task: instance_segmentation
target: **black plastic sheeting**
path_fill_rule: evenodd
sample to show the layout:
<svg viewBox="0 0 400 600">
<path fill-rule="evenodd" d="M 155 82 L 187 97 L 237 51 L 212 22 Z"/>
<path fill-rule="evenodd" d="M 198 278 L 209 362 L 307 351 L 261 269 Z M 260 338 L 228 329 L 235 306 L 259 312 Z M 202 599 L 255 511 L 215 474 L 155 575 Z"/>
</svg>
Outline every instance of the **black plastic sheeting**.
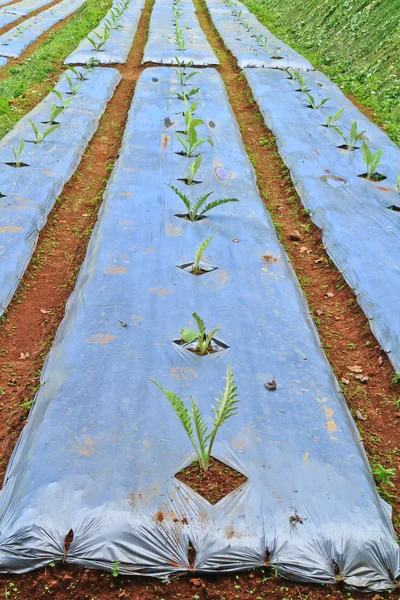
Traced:
<svg viewBox="0 0 400 600">
<path fill-rule="evenodd" d="M 74 73 L 66 71 L 75 86 L 80 86 L 75 95 L 68 95 L 69 86 L 64 73 L 54 89 L 62 93 L 64 100 L 71 100 L 69 106 L 57 117 L 57 121 L 61 126 L 38 144 L 33 143 L 34 137 L 29 118 L 37 125 L 42 133 L 49 127 L 48 123 L 52 106 L 61 104 L 59 98 L 52 92 L 20 121 L 0 142 L 0 314 L 2 314 L 11 300 L 16 290 L 34 251 L 39 232 L 45 225 L 47 217 L 64 185 L 73 174 L 89 141 L 95 132 L 100 118 L 122 77 L 117 70 L 108 68 L 85 71 L 85 81 L 79 82 Z M 15 161 L 13 148 L 18 148 L 21 139 L 25 139 L 25 147 L 20 160 L 27 166 L 16 168 L 8 164 Z"/>
<path fill-rule="evenodd" d="M 248 69 L 245 74 L 266 123 L 276 136 L 280 154 L 290 170 L 293 181 L 304 206 L 311 211 L 311 219 L 322 229 L 324 245 L 355 294 L 360 305 L 370 322 L 371 329 L 391 361 L 396 372 L 400 372 L 400 313 L 398 309 L 400 298 L 400 208 L 400 195 L 396 185 L 396 177 L 400 170 L 400 149 L 376 126 L 369 121 L 342 93 L 338 88 L 319 72 L 311 72 L 304 75 L 313 97 L 318 100 L 329 97 L 329 101 L 319 110 L 309 109 L 307 95 L 294 92 L 299 85 L 289 80 L 284 72 Z M 338 148 L 344 141 L 335 130 L 323 126 L 328 116 L 336 113 L 340 108 L 344 108 L 343 115 L 337 124 L 347 135 L 353 121 L 357 121 L 359 131 L 365 131 L 364 139 L 373 152 L 383 148 L 384 154 L 378 171 L 387 177 L 379 183 L 359 178 L 366 170 L 359 143 L 358 150 L 351 152 Z"/>
<path fill-rule="evenodd" d="M 185 49 L 181 52 L 176 43 L 174 17 L 172 4 L 165 3 L 164 0 L 156 0 L 151 16 L 148 40 L 144 52 L 142 63 L 176 64 L 176 56 L 183 65 L 191 62 L 194 66 L 216 65 L 220 64 L 218 60 L 198 22 L 192 0 L 183 0 L 175 6 L 180 10 L 179 22 L 185 42 Z"/>
<path fill-rule="evenodd" d="M 183 129 L 182 104 L 170 94 L 179 88 L 172 69 L 161 67 L 146 69 L 139 78 L 122 145 L 76 287 L 42 373 L 40 389 L 8 467 L 1 496 L 0 571 L 22 572 L 63 559 L 65 537 L 72 529 L 73 539 L 65 560 L 82 566 L 108 569 L 118 560 L 120 573 L 165 577 L 187 571 L 189 539 L 196 550 L 195 569 L 202 572 L 237 571 L 264 565 L 267 557 L 283 576 L 299 581 L 334 583 L 337 569 L 347 585 L 370 590 L 391 589 L 400 573 L 399 551 L 391 523 L 390 508 L 378 495 L 358 433 L 323 352 L 300 288 L 257 191 L 254 172 L 246 155 L 220 76 L 214 69 L 204 69 L 190 81 L 199 88 L 196 116 L 204 120 L 199 133 L 214 143 L 202 145 L 203 163 L 196 177 L 202 183 L 185 188 L 191 197 L 214 190 L 214 198 L 235 197 L 241 201 L 216 208 L 207 218 L 193 224 L 175 215 L 183 213 L 181 202 L 167 184 L 179 184 L 189 161 L 180 155 L 175 132 Z M 212 414 L 210 405 L 223 387 L 227 364 L 231 364 L 240 396 L 239 414 L 221 428 L 212 455 L 245 474 L 249 481 L 213 506 L 173 476 L 194 458 L 192 447 L 167 400 L 149 380 L 151 376 L 186 400 L 193 395 L 206 416 Z M 190 325 L 192 312 L 197 310 L 209 327 L 221 327 L 217 337 L 229 348 L 202 358 L 173 343 L 182 327 Z M 200 240 L 214 234 L 205 262 L 218 268 L 197 277 L 179 267 L 191 261 Z M 278 386 L 272 393 L 263 386 L 274 378 Z"/>
<path fill-rule="evenodd" d="M 121 0 L 114 0 L 113 5 L 99 24 L 86 38 L 81 41 L 77 48 L 64 61 L 65 64 L 86 64 L 91 58 L 104 65 L 111 64 L 125 64 L 130 51 L 140 18 L 142 9 L 144 5 L 144 0 L 131 0 L 118 22 L 118 26 L 112 30 L 110 36 L 100 50 L 95 49 L 88 39 L 89 36 L 92 40 L 97 41 L 97 36 L 104 36 L 105 28 L 110 19 L 115 6 L 121 5 Z"/>
<path fill-rule="evenodd" d="M 271 33 L 267 28 L 260 24 L 254 15 L 240 2 L 227 2 L 223 0 L 205 0 L 213 22 L 226 46 L 237 60 L 240 68 L 251 67 L 265 67 L 281 69 L 289 68 L 301 70 L 313 70 L 312 65 L 302 56 Z"/>
</svg>

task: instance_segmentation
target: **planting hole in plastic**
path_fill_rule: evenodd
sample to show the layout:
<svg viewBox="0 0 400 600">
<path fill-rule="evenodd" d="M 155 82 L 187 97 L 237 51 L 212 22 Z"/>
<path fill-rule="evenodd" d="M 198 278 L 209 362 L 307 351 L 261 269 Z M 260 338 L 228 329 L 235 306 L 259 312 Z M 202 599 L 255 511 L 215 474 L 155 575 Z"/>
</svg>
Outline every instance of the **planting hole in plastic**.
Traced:
<svg viewBox="0 0 400 600">
<path fill-rule="evenodd" d="M 384 175 L 380 173 L 376 172 L 373 172 L 369 180 L 375 182 L 380 182 L 388 178 Z M 368 173 L 364 173 L 357 176 L 364 179 L 368 179 L 367 174 Z"/>
<path fill-rule="evenodd" d="M 27 167 L 30 165 L 25 163 L 20 163 L 19 165 L 15 162 L 6 162 L 8 163 L 4 163 L 8 166 L 15 168 Z"/>
<path fill-rule="evenodd" d="M 218 269 L 218 267 L 217 267 L 201 261 L 199 263 L 199 268 L 198 272 L 193 272 L 193 268 L 194 262 L 179 264 L 181 265 L 177 265 L 177 267 L 193 275 L 198 276 L 202 275 L 206 273 L 211 272 Z"/>
<path fill-rule="evenodd" d="M 265 550 L 264 559 L 264 566 L 266 567 L 270 567 L 270 564 L 271 554 L 268 548 Z"/>
<path fill-rule="evenodd" d="M 388 209 L 396 212 L 400 212 L 400 206 L 394 205 L 390 205 L 392 206 L 387 207 Z"/>
<path fill-rule="evenodd" d="M 216 338 L 212 338 L 209 348 L 203 356 L 211 354 L 215 354 L 221 352 L 228 349 L 230 346 L 219 340 Z M 191 342 L 190 343 L 186 342 L 180 338 L 173 340 L 173 343 L 183 348 L 187 351 L 191 353 L 196 355 L 201 356 L 197 350 L 197 341 Z"/>
<path fill-rule="evenodd" d="M 211 456 L 209 462 L 209 466 L 207 472 L 202 470 L 197 459 L 174 475 L 176 479 L 184 483 L 211 504 L 215 505 L 228 495 L 243 486 L 248 480 L 244 474 L 231 467 L 225 463 Z M 226 533 L 228 540 L 235 537 L 237 535 L 231 526 Z"/>
<path fill-rule="evenodd" d="M 191 571 L 195 571 L 196 551 L 192 543 L 189 538 L 188 549 L 188 558 L 189 570 Z"/>
<path fill-rule="evenodd" d="M 189 159 L 197 158 L 200 155 L 198 154 L 192 154 L 191 156 L 187 156 L 187 154 L 183 151 L 178 151 L 180 152 L 175 152 L 175 154 L 182 156 Z"/>
<path fill-rule="evenodd" d="M 0 199 L 6 197 L 6 195 L 5 195 L 0 192 Z"/>
<path fill-rule="evenodd" d="M 353 152 L 352 151 L 358 150 L 361 148 L 356 146 L 352 148 L 349 148 L 347 144 L 343 144 L 339 146 L 336 147 L 339 149 Z"/>
<path fill-rule="evenodd" d="M 182 213 L 174 215 L 176 216 L 176 217 L 184 219 L 190 221 L 189 215 L 188 213 L 180 214 Z M 207 219 L 207 216 L 203 215 L 201 215 L 193 222 L 199 221 L 205 219 Z"/>
<path fill-rule="evenodd" d="M 202 181 L 196 180 L 192 180 L 189 184 L 189 182 L 187 178 L 178 178 L 178 181 L 182 182 L 186 185 L 197 185 L 202 183 Z"/>
<path fill-rule="evenodd" d="M 67 561 L 66 560 L 69 549 L 72 543 L 74 538 L 74 534 L 72 528 L 67 534 L 64 540 L 64 547 L 63 562 Z"/>
</svg>

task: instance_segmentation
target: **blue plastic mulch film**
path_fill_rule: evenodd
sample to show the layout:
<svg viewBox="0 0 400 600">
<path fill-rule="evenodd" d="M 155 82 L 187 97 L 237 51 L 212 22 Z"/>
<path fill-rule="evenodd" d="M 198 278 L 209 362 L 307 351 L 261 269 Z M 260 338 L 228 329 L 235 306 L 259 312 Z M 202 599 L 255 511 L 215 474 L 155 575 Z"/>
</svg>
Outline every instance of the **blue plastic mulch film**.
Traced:
<svg viewBox="0 0 400 600">
<path fill-rule="evenodd" d="M 1 9 L 0 12 L 0 28 L 4 27 L 11 23 L 48 4 L 50 4 L 51 0 L 22 0 L 22 1 Z"/>
<path fill-rule="evenodd" d="M 85 64 L 92 59 L 97 61 L 101 64 L 121 64 L 126 63 L 127 57 L 132 46 L 133 41 L 144 4 L 144 0 L 114 0 L 112 7 L 96 28 L 83 40 L 80 43 L 76 50 L 71 53 L 65 60 L 65 64 Z M 107 32 L 111 33 L 107 40 Z"/>
<path fill-rule="evenodd" d="M 198 22 L 192 0 L 186 0 L 178 5 L 169 4 L 162 0 L 156 0 L 151 16 L 148 40 L 144 52 L 142 63 L 176 64 L 176 56 L 183 65 L 191 62 L 194 66 L 219 65 L 218 60 Z M 184 48 L 180 49 L 177 43 L 177 28 L 174 20 L 177 19 L 179 30 L 182 36 Z"/>
<path fill-rule="evenodd" d="M 289 68 L 304 70 L 314 69 L 309 61 L 273 35 L 267 28 L 260 24 L 254 15 L 241 3 L 229 0 L 205 0 L 212 20 L 225 45 L 237 60 L 240 68 L 251 67 L 265 67 L 282 69 Z"/>
<path fill-rule="evenodd" d="M 118 160 L 114 168 L 80 274 L 41 377 L 41 384 L 25 427 L 9 463 L 1 496 L 0 571 L 21 573 L 64 558 L 64 538 L 72 529 L 73 539 L 66 555 L 67 562 L 87 567 L 110 569 L 116 561 L 121 574 L 151 575 L 164 578 L 187 571 L 189 541 L 196 550 L 194 569 L 200 572 L 238 571 L 262 566 L 267 559 L 285 577 L 305 582 L 334 583 L 338 572 L 347 585 L 368 590 L 390 590 L 400 573 L 399 552 L 391 522 L 391 509 L 378 495 L 358 433 L 323 351 L 299 285 L 257 191 L 254 171 L 247 157 L 220 75 L 213 69 L 200 70 L 190 81 L 199 89 L 195 117 L 200 119 L 199 136 L 212 141 L 201 146 L 203 159 L 194 186 L 181 181 L 192 159 L 182 156 L 176 132 L 184 130 L 184 103 L 173 95 L 180 88 L 173 68 L 147 68 L 138 80 Z M 194 459 L 192 446 L 171 406 L 149 377 L 187 401 L 192 394 L 204 414 L 210 417 L 215 396 L 223 389 L 227 364 L 231 364 L 240 397 L 239 413 L 220 429 L 212 456 L 243 473 L 249 481 L 213 505 L 173 476 Z M 210 328 L 220 327 L 221 351 L 202 357 L 175 343 L 182 328 L 190 325 L 195 310 Z M 179 186 L 191 199 L 213 191 L 212 199 L 235 198 L 240 201 L 221 205 L 195 224 L 182 217 L 184 205 L 168 184 Z M 201 240 L 214 234 L 205 259 L 215 269 L 196 277 L 186 268 Z M 278 388 L 268 392 L 265 383 L 274 379 Z"/>
<path fill-rule="evenodd" d="M 0 142 L 0 315 L 6 309 L 32 256 L 39 232 L 46 223 L 47 217 L 64 185 L 73 174 L 89 141 L 97 128 L 98 122 L 121 77 L 116 69 L 104 68 L 84 71 L 85 81 L 78 81 L 74 73 L 66 71 L 75 90 L 72 95 L 66 76 L 62 75 L 55 89 L 63 94 L 61 100 L 52 92 L 14 127 Z M 51 110 L 54 104 L 60 106 L 69 102 L 68 106 L 55 119 L 61 126 L 50 134 L 39 144 L 34 143 L 35 136 L 28 119 L 33 121 L 43 134 L 48 128 Z M 16 159 L 13 149 L 18 150 L 22 139 L 26 141 L 19 162 L 26 166 L 14 167 Z"/>
<path fill-rule="evenodd" d="M 63 0 L 60 3 L 26 20 L 22 23 L 0 36 L 0 55 L 13 58 L 18 58 L 28 46 L 38 39 L 41 35 L 60 21 L 64 19 L 76 11 L 84 4 L 86 0 Z"/>
<path fill-rule="evenodd" d="M 329 101 L 319 110 L 309 108 L 309 97 L 296 91 L 298 83 L 290 80 L 283 71 L 246 70 L 245 74 L 266 123 L 276 136 L 280 154 L 291 172 L 291 176 L 304 206 L 310 210 L 310 218 L 322 229 L 324 246 L 356 295 L 360 305 L 370 322 L 371 329 L 392 363 L 396 372 L 400 372 L 400 314 L 397 308 L 400 298 L 400 195 L 396 185 L 396 177 L 400 170 L 400 149 L 383 132 L 360 113 L 335 85 L 320 73 L 312 72 L 303 75 L 317 104 L 329 97 Z M 378 183 L 359 177 L 367 171 L 360 149 L 365 141 L 372 151 L 385 150 L 378 171 L 387 178 Z M 345 111 L 336 124 L 348 138 L 352 122 L 356 120 L 359 133 L 364 131 L 362 140 L 358 140 L 355 151 L 343 150 L 344 140 L 336 130 L 325 126 L 328 117 L 338 112 L 342 107 Z"/>
</svg>

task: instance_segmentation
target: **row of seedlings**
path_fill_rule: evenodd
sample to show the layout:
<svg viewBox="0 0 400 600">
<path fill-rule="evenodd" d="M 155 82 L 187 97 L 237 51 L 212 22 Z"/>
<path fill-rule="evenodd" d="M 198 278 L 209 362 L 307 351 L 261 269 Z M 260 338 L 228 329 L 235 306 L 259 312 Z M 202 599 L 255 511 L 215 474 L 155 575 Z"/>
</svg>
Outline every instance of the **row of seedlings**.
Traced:
<svg viewBox="0 0 400 600">
<path fill-rule="evenodd" d="M 165 390 L 157 381 L 151 379 L 166 396 L 181 422 L 196 453 L 199 469 L 205 473 L 209 468 L 213 445 L 219 428 L 231 417 L 237 414 L 239 400 L 232 370 L 229 364 L 227 367 L 225 387 L 213 410 L 212 428 L 210 432 L 196 400 L 191 396 L 191 411 L 173 391 Z M 181 147 L 180 155 L 186 160 L 191 160 L 185 171 L 185 176 L 179 180 L 186 186 L 196 186 L 196 175 L 202 163 L 201 147 L 205 144 L 212 144 L 211 139 L 199 137 L 197 129 L 205 122 L 195 116 L 197 103 L 194 99 L 200 88 L 196 87 L 189 88 L 189 82 L 199 71 L 187 71 L 194 64 L 190 60 L 186 65 L 175 56 L 176 66 L 174 70 L 177 76 L 180 89 L 172 94 L 179 100 L 183 102 L 184 108 L 183 112 L 185 129 L 183 132 L 175 132 Z M 179 342 L 185 349 L 200 356 L 205 356 L 218 350 L 220 342 L 214 338 L 219 328 L 214 328 L 208 331 L 203 319 L 194 311 L 192 315 L 198 329 L 183 328 L 180 333 L 181 338 Z M 169 186 L 183 203 L 187 212 L 177 215 L 193 223 L 202 220 L 210 210 L 225 203 L 238 202 L 236 198 L 211 199 L 213 191 L 206 192 L 191 201 L 185 190 L 169 183 Z M 193 275 L 198 276 L 209 270 L 201 259 L 215 235 L 202 240 L 195 252 L 193 260 L 187 267 Z M 183 39 L 179 33 L 179 0 L 175 0 L 173 9 L 177 32 L 177 43 L 180 50 L 184 49 L 178 42 Z"/>
</svg>

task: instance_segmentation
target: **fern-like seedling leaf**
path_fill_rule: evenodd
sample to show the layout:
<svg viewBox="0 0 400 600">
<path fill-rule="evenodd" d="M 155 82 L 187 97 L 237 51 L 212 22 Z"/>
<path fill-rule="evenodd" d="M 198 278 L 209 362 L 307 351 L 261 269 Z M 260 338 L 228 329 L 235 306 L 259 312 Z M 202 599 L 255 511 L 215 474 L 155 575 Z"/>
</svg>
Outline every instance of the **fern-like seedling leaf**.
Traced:
<svg viewBox="0 0 400 600">
<path fill-rule="evenodd" d="M 187 196 L 178 188 L 177 187 L 170 184 L 169 186 L 178 196 L 183 202 L 185 206 L 188 211 L 189 216 L 190 215 L 192 206 Z"/>
<path fill-rule="evenodd" d="M 202 469 L 206 471 L 208 468 L 208 464 L 209 458 L 207 455 L 206 447 L 207 441 L 207 426 L 200 411 L 200 410 L 193 397 L 191 397 L 192 407 L 192 418 L 194 423 L 199 446 L 199 461 Z"/>
<path fill-rule="evenodd" d="M 228 198 L 226 199 L 222 199 L 214 201 L 210 203 L 199 213 L 198 217 L 202 216 L 203 215 L 207 212 L 216 207 L 223 204 L 233 202 L 238 202 L 238 199 L 234 198 Z"/>
<path fill-rule="evenodd" d="M 198 273 L 200 269 L 199 265 L 202 257 L 205 251 L 211 242 L 215 235 L 213 235 L 208 238 L 204 239 L 200 244 L 196 250 L 195 253 L 193 265 L 192 272 L 197 273 Z"/>
<path fill-rule="evenodd" d="M 222 425 L 231 417 L 237 414 L 239 401 L 232 371 L 230 365 L 227 366 L 226 383 L 224 391 L 221 395 L 220 399 L 216 398 L 217 406 L 212 408 L 214 409 L 213 429 L 207 438 L 207 442 L 209 442 L 209 446 L 207 452 L 208 458 L 210 457 L 217 432 Z"/>
<path fill-rule="evenodd" d="M 153 379 L 149 379 L 164 393 L 170 403 L 183 426 L 195 450 L 197 457 L 200 459 L 201 456 L 194 437 L 194 433 L 193 428 L 191 415 L 189 411 L 183 402 L 174 392 L 165 390 L 160 384 Z"/>
<path fill-rule="evenodd" d="M 206 335 L 206 327 L 204 322 L 202 318 L 195 312 L 193 312 L 192 315 L 196 322 L 198 329 L 198 336 L 202 338 Z"/>
<path fill-rule="evenodd" d="M 190 216 L 190 220 L 192 221 L 196 221 L 205 211 L 199 213 L 200 208 L 204 205 L 213 192 L 208 192 L 197 199 L 191 207 Z"/>
</svg>

